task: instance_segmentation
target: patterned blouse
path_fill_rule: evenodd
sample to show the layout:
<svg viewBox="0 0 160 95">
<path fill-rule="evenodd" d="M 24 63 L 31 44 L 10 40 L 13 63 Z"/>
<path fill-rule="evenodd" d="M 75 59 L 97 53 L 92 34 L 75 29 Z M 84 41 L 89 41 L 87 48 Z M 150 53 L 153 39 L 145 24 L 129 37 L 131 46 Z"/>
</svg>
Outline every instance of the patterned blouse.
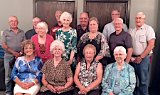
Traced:
<svg viewBox="0 0 160 95">
<path fill-rule="evenodd" d="M 73 77 L 73 75 L 71 69 L 69 65 L 65 60 L 61 60 L 61 61 L 55 68 L 54 64 L 54 60 L 53 59 L 49 59 L 44 65 L 42 69 L 42 73 L 45 74 L 46 80 L 48 83 L 54 86 L 64 86 L 67 82 L 67 78 Z M 44 92 L 48 90 L 48 87 L 47 89 L 44 85 L 41 87 L 41 91 Z M 66 90 L 62 92 L 64 92 L 72 89 L 72 87 L 68 87 L 70 88 L 64 89 Z"/>
<path fill-rule="evenodd" d="M 110 56 L 108 43 L 106 41 L 105 37 L 102 33 L 98 32 L 96 33 L 98 33 L 96 37 L 94 39 L 90 39 L 89 36 L 89 32 L 88 32 L 84 34 L 83 34 L 80 39 L 77 46 L 79 54 L 79 57 L 82 58 L 83 58 L 83 52 L 82 52 L 84 47 L 88 44 L 91 44 L 95 46 L 96 48 L 96 52 L 97 50 L 96 57 L 98 55 L 102 56 L 106 56 L 104 55 L 109 56 Z"/>
<path fill-rule="evenodd" d="M 25 61 L 25 59 L 23 55 L 22 57 L 18 57 L 12 70 L 11 76 L 12 80 L 14 80 L 18 77 L 21 81 L 26 82 L 33 82 L 33 81 L 35 78 L 39 80 L 39 84 L 41 82 L 42 76 L 42 72 L 40 71 L 43 65 L 42 60 L 41 61 L 40 57 L 36 57 L 31 61 L 29 62 Z"/>
<path fill-rule="evenodd" d="M 56 39 L 62 41 L 64 43 L 65 47 L 65 54 L 63 56 L 67 62 L 70 58 L 70 54 L 72 50 L 75 54 L 77 51 L 77 47 L 76 49 L 77 41 L 77 34 L 75 29 L 70 29 L 70 30 L 65 32 L 63 31 L 62 30 L 61 28 L 57 30 L 56 35 Z"/>
<path fill-rule="evenodd" d="M 133 93 L 136 83 L 136 79 L 134 69 L 132 66 L 126 63 L 123 66 L 122 70 L 118 70 L 117 67 L 117 63 L 113 63 L 108 65 L 107 66 L 105 70 L 104 75 L 102 82 L 102 95 L 108 95 L 110 91 L 111 92 L 112 92 L 116 95 L 133 95 Z"/>
<path fill-rule="evenodd" d="M 80 62 L 80 68 L 79 79 L 82 85 L 86 87 L 88 86 L 97 79 L 97 71 L 96 73 L 98 65 L 98 64 L 102 64 L 101 63 L 94 61 L 93 61 L 88 69 L 87 68 L 87 64 L 84 59 Z M 95 89 L 99 87 L 98 85 Z"/>
</svg>

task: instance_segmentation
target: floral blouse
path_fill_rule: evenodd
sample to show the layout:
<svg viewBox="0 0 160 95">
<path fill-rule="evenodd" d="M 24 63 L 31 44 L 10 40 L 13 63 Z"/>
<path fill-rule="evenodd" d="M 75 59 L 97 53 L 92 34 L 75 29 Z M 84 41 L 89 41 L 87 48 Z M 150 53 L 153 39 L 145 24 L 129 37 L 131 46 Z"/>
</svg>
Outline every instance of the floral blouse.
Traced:
<svg viewBox="0 0 160 95">
<path fill-rule="evenodd" d="M 65 47 L 65 54 L 63 56 L 67 62 L 70 58 L 70 54 L 72 50 L 75 54 L 77 51 L 77 47 L 76 49 L 77 41 L 77 34 L 75 29 L 70 29 L 70 30 L 65 32 L 63 31 L 62 30 L 61 28 L 57 30 L 56 35 L 56 39 L 62 41 L 64 43 Z"/>
<path fill-rule="evenodd" d="M 98 55 L 102 56 L 106 56 L 104 55 L 109 56 L 110 56 L 108 43 L 107 42 L 104 35 L 102 33 L 98 32 L 96 33 L 98 33 L 96 37 L 94 39 L 90 39 L 89 36 L 89 32 L 88 32 L 84 34 L 83 34 L 80 39 L 77 46 L 79 54 L 78 56 L 81 58 L 79 59 L 83 58 L 83 52 L 82 52 L 84 47 L 88 44 L 91 44 L 95 46 L 96 48 L 96 52 L 97 50 L 96 57 Z"/>
<path fill-rule="evenodd" d="M 112 92 L 116 95 L 133 95 L 133 93 L 136 83 L 136 79 L 134 69 L 132 66 L 126 63 L 123 66 L 122 70 L 118 70 L 117 67 L 117 63 L 113 63 L 108 65 L 107 66 L 105 70 L 104 75 L 102 82 L 102 95 L 109 95 L 110 92 Z"/>
<path fill-rule="evenodd" d="M 39 83 L 41 82 L 42 76 L 42 72 L 40 71 L 43 65 L 42 61 L 40 57 L 35 57 L 33 60 L 29 62 L 25 61 L 25 59 L 23 55 L 22 57 L 18 57 L 12 70 L 11 76 L 12 80 L 14 80 L 18 77 L 21 81 L 26 82 L 33 82 L 33 81 L 35 78 L 38 79 Z"/>
<path fill-rule="evenodd" d="M 97 71 L 96 73 L 97 69 L 98 64 L 102 64 L 101 63 L 94 61 L 93 61 L 88 69 L 87 68 L 87 64 L 84 59 L 80 62 L 80 68 L 79 79 L 82 85 L 86 87 L 88 86 L 97 79 Z M 99 87 L 98 85 L 95 89 Z"/>
</svg>

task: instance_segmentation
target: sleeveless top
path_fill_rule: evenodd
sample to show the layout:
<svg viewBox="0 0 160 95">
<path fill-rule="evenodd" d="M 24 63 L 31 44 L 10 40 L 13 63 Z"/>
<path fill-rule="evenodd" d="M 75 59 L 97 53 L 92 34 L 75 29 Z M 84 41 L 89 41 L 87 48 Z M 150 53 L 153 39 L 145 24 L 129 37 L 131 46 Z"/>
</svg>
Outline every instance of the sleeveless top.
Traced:
<svg viewBox="0 0 160 95">
<path fill-rule="evenodd" d="M 80 62 L 80 68 L 79 79 L 82 85 L 86 87 L 88 86 L 97 79 L 97 74 L 96 70 L 99 63 L 100 62 L 93 61 L 88 69 L 87 68 L 87 64 L 84 59 Z M 98 85 L 95 89 L 99 87 Z"/>
</svg>

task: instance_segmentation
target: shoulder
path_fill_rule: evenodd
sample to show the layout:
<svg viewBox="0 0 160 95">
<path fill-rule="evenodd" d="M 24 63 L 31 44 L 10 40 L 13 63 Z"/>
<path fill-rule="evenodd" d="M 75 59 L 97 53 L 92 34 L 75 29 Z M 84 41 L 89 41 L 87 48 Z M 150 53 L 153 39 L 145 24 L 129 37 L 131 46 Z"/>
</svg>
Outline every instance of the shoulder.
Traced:
<svg viewBox="0 0 160 95">
<path fill-rule="evenodd" d="M 130 71 L 134 71 L 134 69 L 130 64 L 126 63 L 125 63 L 129 70 Z"/>
</svg>

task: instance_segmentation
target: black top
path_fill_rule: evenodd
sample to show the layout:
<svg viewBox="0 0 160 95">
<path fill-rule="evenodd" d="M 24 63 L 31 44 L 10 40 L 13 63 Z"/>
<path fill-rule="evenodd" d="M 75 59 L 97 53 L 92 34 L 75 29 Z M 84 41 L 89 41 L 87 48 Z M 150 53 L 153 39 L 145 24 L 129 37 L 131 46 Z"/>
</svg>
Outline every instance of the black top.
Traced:
<svg viewBox="0 0 160 95">
<path fill-rule="evenodd" d="M 35 30 L 36 29 L 30 29 L 32 30 L 28 30 L 25 34 L 26 39 L 31 39 L 32 36 L 36 34 L 37 34 Z"/>
</svg>

